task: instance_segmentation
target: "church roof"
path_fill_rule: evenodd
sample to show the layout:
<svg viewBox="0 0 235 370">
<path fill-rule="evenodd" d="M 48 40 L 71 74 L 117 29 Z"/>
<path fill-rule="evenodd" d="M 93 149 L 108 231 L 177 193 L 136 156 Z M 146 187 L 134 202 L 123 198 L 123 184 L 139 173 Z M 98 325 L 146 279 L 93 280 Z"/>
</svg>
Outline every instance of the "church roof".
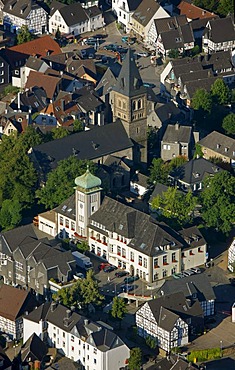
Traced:
<svg viewBox="0 0 235 370">
<path fill-rule="evenodd" d="M 115 91 L 126 96 L 131 97 L 135 96 L 140 94 L 147 93 L 147 89 L 143 86 L 143 82 L 138 69 L 135 62 L 133 52 L 130 47 L 125 58 L 121 70 L 117 79 L 117 82 L 113 89 L 113 91 Z"/>
<path fill-rule="evenodd" d="M 89 170 L 89 168 L 87 168 L 87 170 L 84 174 L 80 176 L 75 179 L 75 183 L 77 187 L 87 190 L 99 187 L 101 186 L 101 180 L 97 177 L 92 174 Z"/>
</svg>

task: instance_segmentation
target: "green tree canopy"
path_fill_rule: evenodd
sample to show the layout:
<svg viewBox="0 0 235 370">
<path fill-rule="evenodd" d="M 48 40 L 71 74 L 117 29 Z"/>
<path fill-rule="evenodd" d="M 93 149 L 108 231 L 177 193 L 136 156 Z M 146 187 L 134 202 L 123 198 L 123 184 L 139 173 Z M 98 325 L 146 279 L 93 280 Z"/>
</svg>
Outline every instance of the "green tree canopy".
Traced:
<svg viewBox="0 0 235 370">
<path fill-rule="evenodd" d="M 68 130 L 64 127 L 56 127 L 51 130 L 52 135 L 52 139 L 54 140 L 56 139 L 60 139 L 69 135 L 70 134 Z"/>
<path fill-rule="evenodd" d="M 183 226 L 192 220 L 193 211 L 194 211 L 197 201 L 190 190 L 186 195 L 179 191 L 178 191 L 176 187 L 168 187 L 167 191 L 153 199 L 151 206 L 151 208 L 155 209 L 159 209 L 162 211 L 162 215 L 167 218 L 175 220 L 175 222 Z"/>
<path fill-rule="evenodd" d="M 37 191 L 37 195 L 39 200 L 39 203 L 44 204 L 46 208 L 53 208 L 61 203 L 74 193 L 74 181 L 76 177 L 82 175 L 86 170 L 88 163 L 90 171 L 94 173 L 94 169 L 95 167 L 93 163 L 85 160 L 79 160 L 74 156 L 72 156 L 59 162 L 57 168 L 48 174 L 48 177 L 45 186 Z"/>
<path fill-rule="evenodd" d="M 193 158 L 195 159 L 201 157 L 203 157 L 203 154 L 202 149 L 200 144 L 196 143 L 195 145 L 195 149 Z"/>
<path fill-rule="evenodd" d="M 83 122 L 78 119 L 75 119 L 73 123 L 73 131 L 76 132 L 80 132 L 84 130 L 84 126 Z"/>
<path fill-rule="evenodd" d="M 3 201 L 2 206 L 0 212 L 0 225 L 2 229 L 6 230 L 11 229 L 17 226 L 18 226 L 21 221 L 22 217 L 21 216 L 22 207 L 18 200 L 14 199 L 15 200 L 12 200 L 7 199 Z"/>
<path fill-rule="evenodd" d="M 124 317 L 127 312 L 127 310 L 126 303 L 124 299 L 119 297 L 114 297 L 113 299 L 111 313 L 112 317 L 119 320 L 121 327 L 121 321 Z"/>
<path fill-rule="evenodd" d="M 97 280 L 94 279 L 94 274 L 92 270 L 89 270 L 85 279 L 81 280 L 80 283 L 81 291 L 82 301 L 84 305 L 88 305 L 91 304 L 99 306 L 102 302 L 104 300 L 104 296 L 99 292 L 98 284 Z"/>
<path fill-rule="evenodd" d="M 220 15 L 227 16 L 229 14 L 234 14 L 234 1 L 228 0 L 221 0 L 218 2 L 218 6 L 217 11 Z"/>
<path fill-rule="evenodd" d="M 142 353 L 140 348 L 136 347 L 132 349 L 131 349 L 130 353 L 129 364 L 128 362 L 129 370 L 140 370 L 142 362 Z"/>
<path fill-rule="evenodd" d="M 210 113 L 212 108 L 212 99 L 210 93 L 209 93 L 204 89 L 203 88 L 196 90 L 196 91 L 193 96 L 192 101 L 192 105 L 193 109 L 198 110 L 203 110 L 206 112 Z"/>
<path fill-rule="evenodd" d="M 30 32 L 27 26 L 25 25 L 23 25 L 19 31 L 17 35 L 16 41 L 17 39 L 17 44 L 22 44 L 26 42 L 30 41 L 34 39 L 34 35 L 30 33 Z"/>
<path fill-rule="evenodd" d="M 168 54 L 169 58 L 176 59 L 179 57 L 179 53 L 180 54 L 178 49 L 171 49 Z"/>
<path fill-rule="evenodd" d="M 225 171 L 221 171 L 213 177 L 207 177 L 204 182 L 204 188 L 201 194 L 201 201 L 202 207 L 201 214 L 203 219 L 208 227 L 213 227 L 222 232 L 226 234 L 229 233 L 233 226 L 235 221 L 235 178 L 229 172 Z"/>
<path fill-rule="evenodd" d="M 168 170 L 167 170 L 163 160 L 160 158 L 154 158 L 151 165 L 150 170 L 149 182 L 153 184 L 157 182 L 163 183 L 164 184 L 167 182 Z"/>
<path fill-rule="evenodd" d="M 223 105 L 228 103 L 230 99 L 230 91 L 222 79 L 219 78 L 215 80 L 215 81 L 211 87 L 211 92 L 212 96 L 216 103 Z"/>
<path fill-rule="evenodd" d="M 80 280 L 78 280 L 75 284 L 68 288 L 64 288 L 60 289 L 57 293 L 53 294 L 53 299 L 56 300 L 57 300 L 65 306 L 70 308 L 73 306 L 76 308 L 80 308 L 80 304 L 82 303 L 81 290 L 80 284 Z"/>
<path fill-rule="evenodd" d="M 89 245 L 87 241 L 81 241 L 81 242 L 77 244 L 77 247 L 79 251 L 83 253 L 87 251 L 89 251 Z"/>
<path fill-rule="evenodd" d="M 223 120 L 222 126 L 226 133 L 230 135 L 235 135 L 235 114 L 233 113 L 231 113 L 226 116 L 225 117 Z"/>
</svg>

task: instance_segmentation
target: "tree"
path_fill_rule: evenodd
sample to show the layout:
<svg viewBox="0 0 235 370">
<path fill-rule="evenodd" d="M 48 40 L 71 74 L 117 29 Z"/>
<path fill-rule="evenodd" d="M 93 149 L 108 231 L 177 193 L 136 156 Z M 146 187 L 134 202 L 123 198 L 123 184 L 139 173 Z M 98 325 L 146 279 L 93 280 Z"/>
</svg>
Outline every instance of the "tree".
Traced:
<svg viewBox="0 0 235 370">
<path fill-rule="evenodd" d="M 178 156 L 172 159 L 169 164 L 169 172 L 170 172 L 177 168 L 182 166 L 183 164 L 187 162 L 187 158 L 186 157 L 181 155 L 182 156 Z"/>
<path fill-rule="evenodd" d="M 140 348 L 136 347 L 132 349 L 131 348 L 130 354 L 129 363 L 128 361 L 129 370 L 140 370 L 142 362 L 142 353 Z"/>
<path fill-rule="evenodd" d="M 146 337 L 146 341 L 147 347 L 148 345 L 151 349 L 155 349 L 157 344 L 156 341 L 157 340 L 149 336 Z"/>
<path fill-rule="evenodd" d="M 218 4 L 218 6 L 217 10 L 220 15 L 227 16 L 229 14 L 234 14 L 234 1 L 228 0 L 220 0 Z"/>
<path fill-rule="evenodd" d="M 69 131 L 64 127 L 56 127 L 51 130 L 52 135 L 52 139 L 54 140 L 56 139 L 60 139 L 65 137 L 69 135 Z"/>
<path fill-rule="evenodd" d="M 156 209 L 161 209 L 163 216 L 169 219 L 172 219 L 181 226 L 183 226 L 191 221 L 192 217 L 197 201 L 190 190 L 186 195 L 179 191 L 178 191 L 176 187 L 168 187 L 167 191 L 153 199 L 151 206 L 151 208 Z"/>
<path fill-rule="evenodd" d="M 233 226 L 235 221 L 235 179 L 229 172 L 225 171 L 221 171 L 213 177 L 207 177 L 204 182 L 204 186 L 203 190 L 201 194 L 201 201 L 202 207 L 201 214 L 204 221 L 208 227 L 213 227 L 222 232 L 226 234 L 229 233 Z"/>
<path fill-rule="evenodd" d="M 23 25 L 20 29 L 17 35 L 16 41 L 17 39 L 17 44 L 22 44 L 26 42 L 30 41 L 34 39 L 34 35 L 30 33 L 30 32 L 27 26 L 25 25 Z"/>
<path fill-rule="evenodd" d="M 212 108 L 212 99 L 210 93 L 209 93 L 204 89 L 203 88 L 196 90 L 196 91 L 193 96 L 192 101 L 192 105 L 193 109 L 198 110 L 203 110 L 206 112 L 210 113 Z"/>
<path fill-rule="evenodd" d="M 158 182 L 163 183 L 163 184 L 167 182 L 168 171 L 166 169 L 164 162 L 161 158 L 154 158 L 151 165 L 150 170 L 150 174 L 149 179 L 150 183 L 154 184 L 154 183 Z"/>
<path fill-rule="evenodd" d="M 211 87 L 211 92 L 213 99 L 214 97 L 215 102 L 221 105 L 227 104 L 229 102 L 230 96 L 230 91 L 228 87 L 226 85 L 223 80 L 218 78 L 213 84 Z"/>
<path fill-rule="evenodd" d="M 226 133 L 230 135 L 235 135 L 235 114 L 233 113 L 231 113 L 227 115 L 223 120 L 222 126 Z"/>
<path fill-rule="evenodd" d="M 114 297 L 113 299 L 111 313 L 112 317 L 119 320 L 120 326 L 121 328 L 121 321 L 127 312 L 127 309 L 126 304 L 123 298 L 118 297 Z"/>
<path fill-rule="evenodd" d="M 81 280 L 80 283 L 81 291 L 82 301 L 84 305 L 88 305 L 91 304 L 99 306 L 102 302 L 104 298 L 104 296 L 103 295 L 99 293 L 98 282 L 94 278 L 94 272 L 91 270 L 89 270 L 85 279 Z"/>
<path fill-rule="evenodd" d="M 21 221 L 22 217 L 21 215 L 22 207 L 17 199 L 13 200 L 11 200 L 7 199 L 3 201 L 2 206 L 0 212 L 0 224 L 2 229 L 6 230 L 11 229 L 17 226 L 18 226 Z"/>
<path fill-rule="evenodd" d="M 87 241 L 83 241 L 79 243 L 78 242 L 77 247 L 79 250 L 80 251 L 84 253 L 87 251 L 89 251 L 89 245 Z"/>
<path fill-rule="evenodd" d="M 80 132 L 84 130 L 84 124 L 79 119 L 75 119 L 73 123 L 73 131 L 76 132 Z"/>
<path fill-rule="evenodd" d="M 67 307 L 71 307 L 73 306 L 76 308 L 80 308 L 80 304 L 82 301 L 81 293 L 80 280 L 78 280 L 75 284 L 68 288 L 64 288 L 60 289 L 57 293 L 53 294 L 53 299 L 55 300 L 59 300 L 63 305 Z"/>
<path fill-rule="evenodd" d="M 171 49 L 168 54 L 169 58 L 176 59 L 179 57 L 179 53 L 180 54 L 178 49 Z"/>
<path fill-rule="evenodd" d="M 60 204 L 70 196 L 74 193 L 74 181 L 76 177 L 82 175 L 86 170 L 88 164 L 91 172 L 94 172 L 95 167 L 93 163 L 85 160 L 78 160 L 75 155 L 70 157 L 59 162 L 57 168 L 48 174 L 46 185 L 42 188 L 38 190 L 36 194 L 38 198 L 40 204 L 44 204 L 46 208 L 50 208 L 51 209 Z"/>
<path fill-rule="evenodd" d="M 199 158 L 203 157 L 203 154 L 202 149 L 200 145 L 201 144 L 196 143 L 195 145 L 195 149 L 193 157 L 193 159 Z"/>
</svg>

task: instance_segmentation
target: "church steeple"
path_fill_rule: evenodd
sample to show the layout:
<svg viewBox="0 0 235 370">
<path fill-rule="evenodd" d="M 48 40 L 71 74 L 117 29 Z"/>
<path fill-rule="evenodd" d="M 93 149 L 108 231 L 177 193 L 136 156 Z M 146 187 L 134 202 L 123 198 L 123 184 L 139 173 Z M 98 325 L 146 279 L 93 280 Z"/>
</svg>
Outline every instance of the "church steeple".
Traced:
<svg viewBox="0 0 235 370">
<path fill-rule="evenodd" d="M 113 91 L 117 92 L 128 97 L 132 97 L 140 94 L 144 94 L 147 93 L 147 89 L 143 86 L 143 82 L 138 69 L 136 65 L 133 53 L 133 51 L 129 48 L 124 61 L 116 83 L 113 89 Z"/>
</svg>

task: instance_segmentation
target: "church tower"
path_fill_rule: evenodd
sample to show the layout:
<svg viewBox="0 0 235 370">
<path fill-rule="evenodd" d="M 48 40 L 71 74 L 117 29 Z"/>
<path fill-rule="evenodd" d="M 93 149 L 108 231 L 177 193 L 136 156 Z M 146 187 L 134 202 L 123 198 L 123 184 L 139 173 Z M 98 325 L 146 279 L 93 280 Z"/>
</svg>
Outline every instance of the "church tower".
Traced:
<svg viewBox="0 0 235 370">
<path fill-rule="evenodd" d="M 92 214 L 98 210 L 101 204 L 101 180 L 97 177 L 92 174 L 87 167 L 87 171 L 83 175 L 76 178 L 75 181 L 76 186 L 75 189 L 75 198 L 76 220 L 76 229 L 79 235 L 87 237 L 87 227 L 89 222 L 89 218 Z"/>
<path fill-rule="evenodd" d="M 134 161 L 136 164 L 140 163 L 146 166 L 147 162 L 147 89 L 143 86 L 143 82 L 133 56 L 133 51 L 129 48 L 124 61 L 116 83 L 110 94 L 114 121 L 120 119 L 129 137 L 134 142 Z"/>
</svg>

